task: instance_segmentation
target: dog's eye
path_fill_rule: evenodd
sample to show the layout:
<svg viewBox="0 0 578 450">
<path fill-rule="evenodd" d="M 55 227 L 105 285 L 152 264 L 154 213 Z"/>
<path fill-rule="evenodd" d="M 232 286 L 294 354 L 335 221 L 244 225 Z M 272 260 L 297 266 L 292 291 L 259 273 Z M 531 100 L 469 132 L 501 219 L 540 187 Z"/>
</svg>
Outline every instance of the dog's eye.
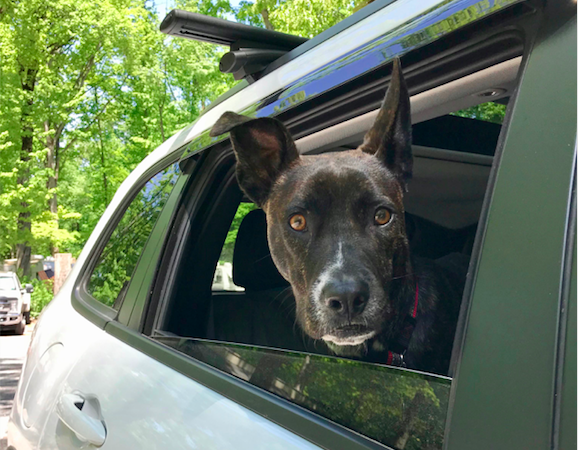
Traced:
<svg viewBox="0 0 578 450">
<path fill-rule="evenodd" d="M 375 224 L 380 225 L 385 225 L 390 222 L 392 216 L 390 211 L 388 209 L 384 208 L 379 208 L 376 212 L 374 218 Z"/>
<path fill-rule="evenodd" d="M 306 220 L 304 216 L 300 214 L 295 214 L 290 217 L 289 222 L 289 226 L 296 231 L 301 231 L 305 230 L 306 226 Z"/>
</svg>

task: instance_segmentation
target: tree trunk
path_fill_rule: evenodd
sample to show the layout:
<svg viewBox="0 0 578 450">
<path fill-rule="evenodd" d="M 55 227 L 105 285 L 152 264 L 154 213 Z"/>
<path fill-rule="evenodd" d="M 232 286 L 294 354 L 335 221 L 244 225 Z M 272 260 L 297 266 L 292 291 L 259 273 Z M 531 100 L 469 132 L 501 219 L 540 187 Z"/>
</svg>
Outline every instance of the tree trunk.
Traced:
<svg viewBox="0 0 578 450">
<path fill-rule="evenodd" d="M 45 166 L 49 169 L 49 173 L 47 183 L 47 188 L 54 191 L 48 201 L 48 205 L 49 211 L 53 214 L 56 221 L 58 224 L 58 210 L 57 187 L 59 175 L 59 170 L 60 156 L 59 158 L 61 129 L 58 125 L 55 130 L 55 136 L 47 135 L 46 141 L 47 153 Z M 46 132 L 50 131 L 50 123 L 45 120 L 44 127 Z M 59 248 L 52 245 L 51 252 L 53 255 L 59 252 Z"/>
<path fill-rule="evenodd" d="M 261 13 L 266 29 L 271 30 L 275 30 L 274 26 L 272 24 L 269 19 L 269 13 L 267 9 L 263 9 L 261 12 Z"/>
<path fill-rule="evenodd" d="M 106 163 L 104 146 L 102 134 L 102 129 L 100 120 L 100 116 L 97 117 L 97 122 L 99 137 L 100 149 L 101 165 L 103 184 L 104 200 L 105 208 L 108 204 L 108 184 L 106 170 Z M 94 96 L 95 100 L 96 111 L 99 111 L 99 106 L 97 90 L 95 89 Z"/>
<path fill-rule="evenodd" d="M 102 135 L 100 138 L 101 162 L 102 170 L 103 186 L 104 194 L 105 206 L 108 206 L 108 184 L 106 170 L 105 168 L 106 166 L 105 154 L 104 147 L 102 139 Z M 100 120 L 99 122 L 99 131 L 100 129 Z"/>
<path fill-rule="evenodd" d="M 165 140 L 165 135 L 163 121 L 163 104 L 160 104 L 159 107 L 160 126 L 160 129 L 162 141 L 163 143 Z"/>
<path fill-rule="evenodd" d="M 60 141 L 59 137 L 55 137 L 48 135 L 46 141 L 47 150 L 46 167 L 51 170 L 48 177 L 47 186 L 48 189 L 54 189 L 54 191 L 48 202 L 50 212 L 57 215 L 58 209 L 58 205 L 56 189 L 57 187 L 59 172 L 59 153 Z M 50 129 L 50 124 L 46 120 L 44 127 L 47 133 Z"/>
<path fill-rule="evenodd" d="M 25 101 L 23 105 L 21 117 L 21 150 L 20 155 L 21 167 L 17 181 L 18 186 L 26 187 L 28 183 L 30 175 L 30 169 L 29 165 L 33 148 L 33 134 L 34 130 L 31 121 L 31 111 L 33 104 L 33 93 L 36 79 L 37 69 L 28 69 L 22 66 L 20 68 L 21 86 L 25 95 Z M 17 269 L 22 271 L 22 275 L 28 277 L 31 273 L 30 269 L 31 249 L 28 239 L 31 231 L 31 226 L 29 204 L 24 200 L 20 203 L 22 208 L 18 216 L 17 226 L 19 235 L 19 242 L 17 245 Z"/>
<path fill-rule="evenodd" d="M 419 409 L 425 401 L 425 397 L 421 392 L 417 392 L 411 401 L 410 404 L 403 414 L 403 418 L 401 422 L 400 433 L 394 445 L 394 447 L 401 450 L 405 449 L 407 443 L 411 434 L 412 429 L 415 423 Z"/>
</svg>

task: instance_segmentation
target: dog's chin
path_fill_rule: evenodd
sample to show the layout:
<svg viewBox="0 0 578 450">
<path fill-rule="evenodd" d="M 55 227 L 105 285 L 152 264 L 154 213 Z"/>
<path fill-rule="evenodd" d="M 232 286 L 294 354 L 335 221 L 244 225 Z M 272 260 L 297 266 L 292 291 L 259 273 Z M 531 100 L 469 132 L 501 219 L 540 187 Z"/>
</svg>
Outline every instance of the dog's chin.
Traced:
<svg viewBox="0 0 578 450">
<path fill-rule="evenodd" d="M 339 328 L 326 333 L 322 337 L 323 340 L 328 343 L 339 346 L 357 346 L 372 338 L 376 335 L 376 331 L 365 329 L 360 329 L 356 327 L 349 327 L 345 328 Z"/>
</svg>

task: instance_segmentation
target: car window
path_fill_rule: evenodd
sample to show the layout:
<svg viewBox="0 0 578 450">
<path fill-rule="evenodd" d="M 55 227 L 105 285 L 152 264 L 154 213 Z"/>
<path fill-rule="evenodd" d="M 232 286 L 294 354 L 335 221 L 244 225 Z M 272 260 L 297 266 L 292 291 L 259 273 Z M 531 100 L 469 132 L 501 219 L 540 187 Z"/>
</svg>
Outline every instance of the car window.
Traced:
<svg viewBox="0 0 578 450">
<path fill-rule="evenodd" d="M 462 110 L 457 111 L 451 114 L 456 116 L 470 118 L 487 122 L 502 124 L 505 116 L 506 108 L 506 103 L 488 102 L 483 104 L 478 105 Z"/>
<path fill-rule="evenodd" d="M 148 333 L 155 339 L 194 359 L 302 407 L 361 435 L 396 449 L 442 449 L 451 382 L 450 357 L 454 335 L 447 336 L 448 360 L 445 370 L 433 368 L 437 361 L 417 371 L 405 368 L 404 330 L 390 348 L 401 347 L 400 353 L 388 350 L 384 359 L 378 344 L 366 344 L 366 359 L 335 355 L 326 343 L 310 338 L 302 329 L 292 288 L 275 267 L 268 244 L 265 212 L 248 202 L 235 181 L 232 160 L 227 168 L 220 169 L 196 218 L 179 244 L 181 262 L 158 304 L 165 305 L 156 312 L 157 320 Z M 460 297 L 467 273 L 508 98 L 457 111 L 417 123 L 413 127 L 414 176 L 404 197 L 405 225 L 410 253 L 415 259 L 442 269 L 450 290 L 457 291 L 457 304 L 445 303 L 448 315 L 458 316 Z M 410 340 L 416 317 L 405 315 L 402 320 Z M 174 259 L 173 250 L 167 249 L 164 258 Z M 362 141 L 347 143 L 351 149 L 357 147 Z M 415 299 L 421 295 L 418 286 Z"/>
<path fill-rule="evenodd" d="M 127 289 L 137 262 L 156 221 L 168 198 L 180 173 L 179 165 L 175 163 L 160 171 L 147 182 L 132 201 L 114 230 L 100 256 L 97 264 L 90 277 L 87 288 L 88 292 L 96 299 L 106 305 L 117 309 Z"/>
<path fill-rule="evenodd" d="M 0 277 L 0 290 L 16 290 L 17 288 L 16 283 L 15 283 L 13 278 L 11 277 Z"/>
<path fill-rule="evenodd" d="M 332 357 L 298 353 L 265 348 L 168 337 L 157 337 L 160 342 L 229 374 L 248 382 L 384 444 L 400 449 L 441 448 L 442 444 L 451 382 L 450 378 L 428 375 L 412 371 Z"/>
<path fill-rule="evenodd" d="M 212 287 L 212 291 L 244 291 L 244 287 L 238 286 L 234 283 L 233 276 L 233 256 L 234 248 L 240 224 L 246 215 L 251 211 L 258 208 L 255 204 L 248 202 L 241 202 L 236 212 L 222 248 L 215 271 Z"/>
</svg>

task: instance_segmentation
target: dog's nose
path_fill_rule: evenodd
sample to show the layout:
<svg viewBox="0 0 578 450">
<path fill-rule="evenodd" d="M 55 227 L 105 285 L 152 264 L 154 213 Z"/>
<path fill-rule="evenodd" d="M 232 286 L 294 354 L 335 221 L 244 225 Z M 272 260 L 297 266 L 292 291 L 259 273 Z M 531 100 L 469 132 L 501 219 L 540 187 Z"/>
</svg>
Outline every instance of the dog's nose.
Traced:
<svg viewBox="0 0 578 450">
<path fill-rule="evenodd" d="M 369 288 L 368 284 L 360 280 L 349 279 L 343 280 L 334 279 L 326 282 L 322 292 L 322 300 L 328 311 L 333 314 L 347 316 L 350 320 L 360 314 L 364 309 L 369 299 Z"/>
</svg>

